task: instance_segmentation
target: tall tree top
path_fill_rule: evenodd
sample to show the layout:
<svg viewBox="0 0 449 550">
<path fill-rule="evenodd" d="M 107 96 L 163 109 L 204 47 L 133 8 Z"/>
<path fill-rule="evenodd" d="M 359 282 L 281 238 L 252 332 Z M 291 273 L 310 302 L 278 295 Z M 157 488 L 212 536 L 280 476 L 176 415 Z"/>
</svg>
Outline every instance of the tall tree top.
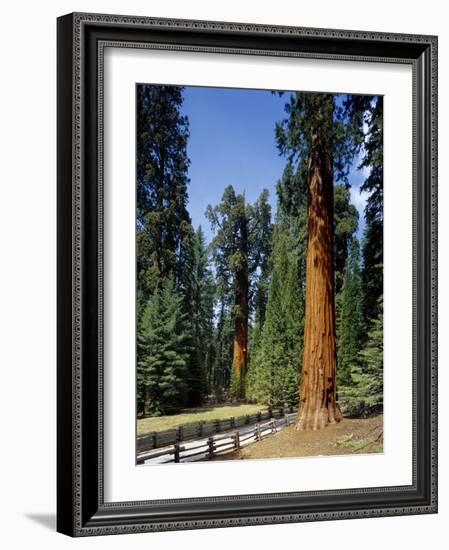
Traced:
<svg viewBox="0 0 449 550">
<path fill-rule="evenodd" d="M 233 186 L 229 185 L 224 191 L 221 201 L 218 205 L 214 206 L 209 205 L 206 211 L 206 215 L 210 222 L 215 235 L 211 243 L 217 276 L 229 286 L 237 272 L 242 270 L 246 271 L 250 283 L 266 268 L 271 244 L 271 207 L 268 201 L 268 190 L 263 190 L 256 202 L 251 205 L 246 202 L 244 194 L 236 194 Z"/>
<path fill-rule="evenodd" d="M 187 187 L 189 182 L 188 173 L 189 160 L 187 154 L 187 141 L 189 137 L 189 125 L 187 117 L 181 115 L 180 108 L 183 100 L 182 88 L 174 86 L 144 85 L 137 86 L 137 239 L 139 292 L 145 299 L 158 288 L 165 277 L 172 276 L 178 289 L 183 290 L 183 295 L 188 296 L 189 279 L 186 268 L 191 260 L 190 256 L 193 234 L 190 216 L 187 209 L 188 196 Z"/>
<path fill-rule="evenodd" d="M 277 145 L 281 154 L 285 155 L 290 163 L 295 166 L 302 167 L 298 174 L 305 177 L 307 169 L 305 163 L 309 157 L 312 140 L 321 135 L 332 142 L 334 180 L 346 183 L 353 158 L 360 151 L 365 139 L 365 122 L 364 118 L 367 104 L 373 100 L 373 96 L 358 96 L 304 92 L 296 92 L 290 96 L 285 106 L 286 117 L 276 125 L 275 132 Z M 365 98 L 363 102 L 358 100 L 359 97 Z M 332 110 L 332 116 L 329 116 L 328 110 Z"/>
</svg>

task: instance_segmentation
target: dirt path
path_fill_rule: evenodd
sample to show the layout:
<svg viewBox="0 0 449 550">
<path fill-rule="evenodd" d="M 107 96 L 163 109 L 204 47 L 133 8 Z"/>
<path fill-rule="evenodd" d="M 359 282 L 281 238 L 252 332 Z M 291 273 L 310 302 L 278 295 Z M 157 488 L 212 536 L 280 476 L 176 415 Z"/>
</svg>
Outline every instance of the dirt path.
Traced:
<svg viewBox="0 0 449 550">
<path fill-rule="evenodd" d="M 308 432 L 296 431 L 293 426 L 287 428 L 276 434 L 267 437 L 261 441 L 225 455 L 217 456 L 215 460 L 229 460 L 255 458 L 274 458 L 331 455 L 378 453 L 383 452 L 383 415 L 364 419 L 354 419 L 344 418 L 342 422 L 334 425 L 330 425 L 321 430 Z"/>
</svg>

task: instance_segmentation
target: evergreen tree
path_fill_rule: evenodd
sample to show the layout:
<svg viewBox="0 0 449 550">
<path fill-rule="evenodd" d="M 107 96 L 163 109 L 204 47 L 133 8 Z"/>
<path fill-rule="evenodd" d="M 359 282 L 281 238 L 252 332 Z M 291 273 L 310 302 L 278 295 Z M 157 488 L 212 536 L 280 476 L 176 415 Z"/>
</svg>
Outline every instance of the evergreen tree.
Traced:
<svg viewBox="0 0 449 550">
<path fill-rule="evenodd" d="M 198 392 L 203 392 L 205 388 L 199 372 L 203 367 L 194 350 L 195 336 L 193 332 L 192 312 L 191 308 L 193 303 L 192 273 L 195 268 L 194 249 L 194 234 L 187 206 L 188 167 L 187 144 L 189 129 L 188 118 L 181 115 L 182 88 L 174 86 L 144 85 L 137 86 L 137 160 L 136 169 L 137 195 L 136 253 L 137 259 L 137 312 L 138 334 L 144 331 L 152 331 L 154 322 L 148 317 L 168 305 L 162 303 L 167 291 L 167 285 L 172 285 L 175 299 L 181 298 L 181 315 L 184 319 L 182 337 L 184 347 L 190 349 L 190 355 L 181 354 L 178 359 L 186 362 L 183 368 L 152 366 L 153 354 L 159 354 L 158 348 L 152 350 L 149 344 L 138 345 L 137 352 L 138 371 L 143 382 L 140 401 L 145 401 L 145 413 L 160 414 L 182 403 L 187 404 L 200 399 Z M 156 385 L 154 373 L 161 373 L 162 382 Z M 167 388 L 170 377 L 174 382 L 173 389 Z M 167 386 L 160 397 L 163 384 Z M 180 400 L 176 405 L 174 395 Z M 169 337 L 167 346 L 173 343 Z"/>
<path fill-rule="evenodd" d="M 366 345 L 359 353 L 358 360 L 353 362 L 350 367 L 350 381 L 348 385 L 343 386 L 339 392 L 347 412 L 356 416 L 365 416 L 378 413 L 382 410 L 383 404 L 383 323 L 382 296 L 379 300 L 378 307 L 380 312 L 377 318 L 373 321 L 371 330 L 369 331 Z"/>
<path fill-rule="evenodd" d="M 335 291 L 336 294 L 340 292 L 343 284 L 344 273 L 352 236 L 357 231 L 359 215 L 356 207 L 350 203 L 350 185 L 343 183 L 334 185 L 333 196 L 334 232 L 334 259 Z"/>
<path fill-rule="evenodd" d="M 360 264 L 360 247 L 357 238 L 353 236 L 351 244 L 350 252 L 346 262 L 337 326 L 338 360 L 338 388 L 341 386 L 348 386 L 351 382 L 351 368 L 358 363 L 358 355 L 363 344 L 364 339 L 363 322 L 363 295 Z"/>
<path fill-rule="evenodd" d="M 292 405 L 296 403 L 298 398 L 298 384 L 299 368 L 298 357 L 301 353 L 298 335 L 302 332 L 303 308 L 297 273 L 297 256 L 294 247 L 294 241 L 283 226 L 276 226 L 274 234 L 274 246 L 272 258 L 273 268 L 266 312 L 265 322 L 261 331 L 260 340 L 251 360 L 249 376 L 250 396 L 255 398 L 259 401 L 273 405 Z"/>
<path fill-rule="evenodd" d="M 166 414 L 174 411 L 184 402 L 187 361 L 190 351 L 188 347 L 189 331 L 186 315 L 183 311 L 183 297 L 176 289 L 172 279 L 167 278 L 148 301 L 144 310 L 139 324 L 137 340 L 138 344 L 137 384 L 138 388 L 138 404 L 144 414 L 149 414 L 154 416 Z"/>
<path fill-rule="evenodd" d="M 214 342 L 214 356 L 212 370 L 209 385 L 214 395 L 219 401 L 223 399 L 224 393 L 230 387 L 230 378 L 232 362 L 233 334 L 233 324 L 232 307 L 230 303 L 228 294 L 224 292 L 223 288 L 218 281 L 217 288 L 217 299 L 219 306 Z"/>
<path fill-rule="evenodd" d="M 369 194 L 365 209 L 365 228 L 362 246 L 363 269 L 362 276 L 364 296 L 363 301 L 363 308 L 366 331 L 370 328 L 372 320 L 376 319 L 380 312 L 379 305 L 383 290 L 383 99 L 380 95 L 375 97 L 365 96 L 349 96 L 346 105 L 346 115 L 353 120 L 360 133 L 365 128 L 366 137 L 363 144 L 363 152 L 360 167 L 368 170 L 368 175 L 361 187 L 361 191 Z"/>
<path fill-rule="evenodd" d="M 341 419 L 341 413 L 336 401 L 336 352 L 334 280 L 334 233 L 333 204 L 334 180 L 346 182 L 351 160 L 360 149 L 363 139 L 355 109 L 351 119 L 340 100 L 330 94 L 314 93 L 296 93 L 290 95 L 286 108 L 287 118 L 275 127 L 279 151 L 288 157 L 288 162 L 299 165 L 297 172 L 307 186 L 308 205 L 307 215 L 306 297 L 303 364 L 301 375 L 300 407 L 297 429 L 317 429 Z"/>
<path fill-rule="evenodd" d="M 189 363 L 188 379 L 189 383 L 188 400 L 189 404 L 195 406 L 201 404 L 204 396 L 209 390 L 209 383 L 214 357 L 214 348 L 213 344 L 214 334 L 214 316 L 215 286 L 212 273 L 209 267 L 209 258 L 203 230 L 200 225 L 194 236 L 193 251 L 193 264 L 191 272 L 192 300 L 189 306 L 193 336 L 192 353 Z"/>
<path fill-rule="evenodd" d="M 223 295 L 231 294 L 233 303 L 232 316 L 234 322 L 232 367 L 230 385 L 231 394 L 238 398 L 244 397 L 248 362 L 248 323 L 254 291 L 257 286 L 258 274 L 266 261 L 271 240 L 271 210 L 268 200 L 268 192 L 264 190 L 254 205 L 247 205 L 244 195 L 236 193 L 231 185 L 225 189 L 221 203 L 215 207 L 209 206 L 206 212 L 207 217 L 216 233 L 211 244 L 216 268 L 216 275 L 223 290 Z"/>
<path fill-rule="evenodd" d="M 137 287 L 139 302 L 144 303 L 168 276 L 172 276 L 176 286 L 189 302 L 189 295 L 191 255 L 193 234 L 190 217 L 187 210 L 188 167 L 190 162 L 187 156 L 187 142 L 189 135 L 189 126 L 187 117 L 181 115 L 180 111 L 183 99 L 181 87 L 142 84 L 137 87 L 137 233 Z"/>
</svg>

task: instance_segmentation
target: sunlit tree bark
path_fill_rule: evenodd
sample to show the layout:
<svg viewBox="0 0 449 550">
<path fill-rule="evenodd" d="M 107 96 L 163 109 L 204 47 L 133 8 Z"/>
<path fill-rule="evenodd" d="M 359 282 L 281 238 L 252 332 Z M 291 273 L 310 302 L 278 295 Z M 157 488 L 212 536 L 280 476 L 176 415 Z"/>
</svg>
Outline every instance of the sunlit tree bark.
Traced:
<svg viewBox="0 0 449 550">
<path fill-rule="evenodd" d="M 333 242 L 333 162 L 331 133 L 333 122 L 333 104 L 331 96 L 325 96 L 311 106 L 311 115 L 316 124 L 311 126 L 308 179 L 308 206 L 306 276 L 306 294 L 304 340 L 304 351 L 300 385 L 300 407 L 297 425 L 297 430 L 316 430 L 341 420 L 341 413 L 336 400 L 336 345 L 334 287 Z"/>
</svg>

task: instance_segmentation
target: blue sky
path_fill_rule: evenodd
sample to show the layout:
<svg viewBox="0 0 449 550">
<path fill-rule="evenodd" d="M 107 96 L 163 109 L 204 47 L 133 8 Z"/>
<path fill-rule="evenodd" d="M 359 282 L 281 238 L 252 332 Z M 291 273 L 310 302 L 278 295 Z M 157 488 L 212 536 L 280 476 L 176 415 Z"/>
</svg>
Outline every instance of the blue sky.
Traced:
<svg viewBox="0 0 449 550">
<path fill-rule="evenodd" d="M 190 179 L 188 207 L 194 227 L 203 226 L 208 242 L 212 236 L 209 223 L 204 214 L 208 204 L 216 205 L 220 200 L 225 187 L 231 183 L 238 194 L 244 192 L 248 202 L 254 202 L 264 188 L 268 189 L 274 215 L 276 207 L 275 184 L 281 176 L 285 165 L 285 159 L 279 155 L 274 138 L 274 124 L 285 116 L 284 109 L 286 97 L 280 97 L 268 91 L 218 88 L 186 87 L 184 91 L 184 103 L 181 111 L 188 116 L 190 125 L 190 138 L 188 144 L 188 155 L 191 161 L 189 172 Z M 363 211 L 367 196 L 359 194 L 359 188 L 367 174 L 357 170 L 355 161 L 349 175 L 352 201 L 359 210 L 360 216 L 358 236 L 361 236 L 363 229 Z"/>
</svg>

